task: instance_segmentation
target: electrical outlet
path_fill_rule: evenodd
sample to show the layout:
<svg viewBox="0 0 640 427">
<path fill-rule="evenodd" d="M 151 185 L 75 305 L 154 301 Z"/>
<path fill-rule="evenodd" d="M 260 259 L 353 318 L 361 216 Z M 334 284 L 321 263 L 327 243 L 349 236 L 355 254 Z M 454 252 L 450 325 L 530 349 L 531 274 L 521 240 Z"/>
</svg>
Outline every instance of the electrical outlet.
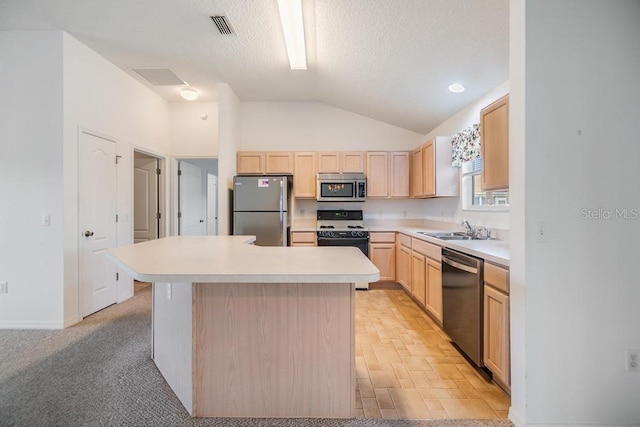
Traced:
<svg viewBox="0 0 640 427">
<path fill-rule="evenodd" d="M 636 349 L 628 349 L 626 352 L 626 371 L 640 371 L 640 350 Z"/>
<path fill-rule="evenodd" d="M 403 218 L 407 218 L 407 211 L 403 211 Z"/>
<path fill-rule="evenodd" d="M 305 211 L 304 209 L 300 209 L 300 215 L 303 216 L 304 216 L 305 212 Z"/>
<path fill-rule="evenodd" d="M 167 283 L 167 299 L 170 301 L 172 297 L 172 285 L 171 283 Z"/>
<path fill-rule="evenodd" d="M 47 214 L 43 215 L 42 216 L 42 226 L 47 227 L 51 226 L 51 215 Z"/>
<path fill-rule="evenodd" d="M 8 282 L 0 282 L 0 294 L 7 294 L 8 292 Z"/>
</svg>

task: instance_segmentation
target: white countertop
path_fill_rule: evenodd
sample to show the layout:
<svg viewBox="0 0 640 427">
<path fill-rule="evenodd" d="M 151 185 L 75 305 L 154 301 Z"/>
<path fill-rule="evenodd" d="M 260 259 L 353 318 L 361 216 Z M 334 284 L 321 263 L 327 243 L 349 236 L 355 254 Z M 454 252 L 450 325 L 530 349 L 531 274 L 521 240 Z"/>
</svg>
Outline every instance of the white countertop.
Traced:
<svg viewBox="0 0 640 427">
<path fill-rule="evenodd" d="M 396 231 L 434 244 L 481 258 L 491 263 L 509 268 L 509 246 L 508 242 L 499 240 L 459 240 L 445 241 L 440 239 L 419 234 L 418 231 L 423 232 L 441 232 L 444 230 L 426 229 L 400 226 L 396 228 Z M 371 232 L 378 231 L 389 231 L 387 227 L 383 227 L 379 230 L 375 227 L 368 227 Z"/>
<path fill-rule="evenodd" d="M 262 247 L 249 244 L 256 240 L 253 236 L 175 236 L 111 249 L 107 252 L 120 266 L 137 280 L 151 282 L 200 282 L 223 283 L 339 283 L 374 282 L 379 279 L 379 271 L 356 247 Z"/>
<path fill-rule="evenodd" d="M 420 232 L 432 232 L 455 231 L 455 230 L 432 229 L 424 227 L 411 227 L 395 224 L 387 225 L 367 225 L 369 232 L 398 232 L 447 248 L 460 251 L 470 255 L 484 259 L 486 261 L 505 267 L 509 267 L 509 242 L 501 240 L 468 240 L 446 241 L 417 233 Z M 291 231 L 295 232 L 308 231 L 315 231 L 315 228 L 308 224 L 292 226 Z"/>
</svg>

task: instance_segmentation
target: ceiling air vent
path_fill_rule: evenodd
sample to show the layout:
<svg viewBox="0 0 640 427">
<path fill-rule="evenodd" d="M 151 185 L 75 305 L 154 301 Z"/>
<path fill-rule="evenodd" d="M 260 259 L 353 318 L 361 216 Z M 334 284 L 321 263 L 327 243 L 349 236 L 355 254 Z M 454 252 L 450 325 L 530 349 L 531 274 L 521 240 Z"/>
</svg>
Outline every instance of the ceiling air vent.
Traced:
<svg viewBox="0 0 640 427">
<path fill-rule="evenodd" d="M 211 16 L 211 18 L 215 24 L 221 35 L 234 35 L 236 34 L 229 20 L 226 16 L 222 15 L 217 15 L 215 16 Z"/>
</svg>

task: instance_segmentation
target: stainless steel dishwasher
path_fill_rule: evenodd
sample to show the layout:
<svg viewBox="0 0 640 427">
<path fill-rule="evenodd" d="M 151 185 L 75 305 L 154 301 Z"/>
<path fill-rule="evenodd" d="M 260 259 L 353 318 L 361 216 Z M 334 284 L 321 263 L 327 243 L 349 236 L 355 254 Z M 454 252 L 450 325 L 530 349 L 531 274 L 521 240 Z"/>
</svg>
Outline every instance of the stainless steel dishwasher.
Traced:
<svg viewBox="0 0 640 427">
<path fill-rule="evenodd" d="M 483 260 L 472 256 L 448 249 L 442 248 L 442 255 L 443 319 L 443 329 L 457 346 L 461 350 L 479 367 L 483 367 Z"/>
</svg>

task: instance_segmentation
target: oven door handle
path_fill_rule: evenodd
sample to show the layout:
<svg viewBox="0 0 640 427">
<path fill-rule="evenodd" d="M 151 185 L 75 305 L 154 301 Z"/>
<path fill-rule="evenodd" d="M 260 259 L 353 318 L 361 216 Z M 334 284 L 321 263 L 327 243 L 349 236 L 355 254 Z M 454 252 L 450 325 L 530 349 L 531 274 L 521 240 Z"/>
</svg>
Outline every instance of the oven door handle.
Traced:
<svg viewBox="0 0 640 427">
<path fill-rule="evenodd" d="M 478 269 L 456 262 L 447 257 L 443 255 L 441 258 L 443 263 L 445 263 L 453 267 L 463 271 L 471 273 L 476 274 L 478 273 Z"/>
</svg>

